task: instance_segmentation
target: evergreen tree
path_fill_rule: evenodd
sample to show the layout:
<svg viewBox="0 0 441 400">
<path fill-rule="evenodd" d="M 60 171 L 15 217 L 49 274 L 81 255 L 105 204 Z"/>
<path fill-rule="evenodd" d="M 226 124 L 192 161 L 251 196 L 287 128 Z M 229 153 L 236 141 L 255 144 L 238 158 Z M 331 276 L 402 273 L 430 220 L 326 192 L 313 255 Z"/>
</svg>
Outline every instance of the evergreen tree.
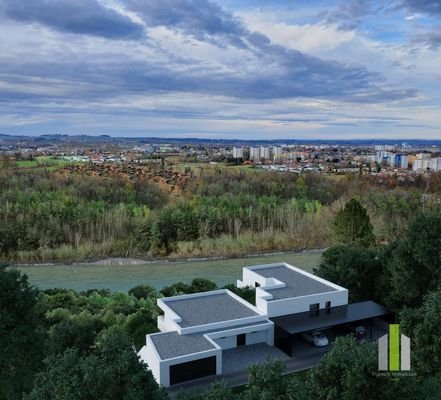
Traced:
<svg viewBox="0 0 441 400">
<path fill-rule="evenodd" d="M 441 290 L 437 290 L 428 295 L 423 304 L 420 308 L 412 309 L 404 309 L 400 314 L 400 322 L 403 332 L 410 336 L 412 341 L 412 364 L 417 370 L 418 374 L 425 376 L 437 376 L 441 379 L 441 337 L 440 333 L 441 319 Z"/>
<path fill-rule="evenodd" d="M 364 246 L 367 247 L 373 245 L 375 242 L 375 238 L 369 216 L 365 208 L 355 199 L 352 199 L 347 202 L 345 206 L 337 212 L 333 222 L 333 229 L 336 241 L 339 243 Z"/>
<path fill-rule="evenodd" d="M 21 399 L 21 395 L 31 387 L 35 370 L 39 368 L 43 357 L 45 336 L 39 316 L 37 297 L 38 293 L 28 282 L 27 276 L 16 270 L 6 270 L 6 266 L 1 266 L 0 271 L 0 399 Z"/>
<path fill-rule="evenodd" d="M 377 256 L 378 252 L 373 249 L 356 246 L 344 246 L 340 245 L 329 248 L 323 253 L 321 262 L 318 268 L 314 269 L 314 273 L 321 277 L 348 289 L 351 302 L 376 299 L 377 291 L 377 282 L 382 275 L 384 269 Z"/>
</svg>

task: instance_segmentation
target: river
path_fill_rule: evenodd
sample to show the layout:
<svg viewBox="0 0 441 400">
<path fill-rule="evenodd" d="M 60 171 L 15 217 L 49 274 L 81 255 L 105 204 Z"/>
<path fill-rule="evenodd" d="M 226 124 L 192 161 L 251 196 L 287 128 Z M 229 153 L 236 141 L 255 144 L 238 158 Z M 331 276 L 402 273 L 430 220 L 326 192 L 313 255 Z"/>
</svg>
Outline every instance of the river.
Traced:
<svg viewBox="0 0 441 400">
<path fill-rule="evenodd" d="M 242 267 L 267 263 L 286 262 L 310 272 L 320 261 L 322 251 L 308 251 L 300 253 L 288 253 L 230 259 L 210 260 L 199 260 L 168 262 L 164 261 L 133 265 L 96 265 L 92 264 L 62 265 L 41 265 L 16 267 L 28 275 L 30 283 L 41 289 L 56 288 L 68 288 L 78 290 L 85 290 L 95 288 L 107 288 L 113 291 L 125 291 L 137 285 L 147 284 L 159 289 L 180 281 L 188 283 L 194 278 L 204 278 L 214 281 L 219 287 L 229 283 L 236 283 L 236 279 L 241 279 L 241 273 Z"/>
</svg>

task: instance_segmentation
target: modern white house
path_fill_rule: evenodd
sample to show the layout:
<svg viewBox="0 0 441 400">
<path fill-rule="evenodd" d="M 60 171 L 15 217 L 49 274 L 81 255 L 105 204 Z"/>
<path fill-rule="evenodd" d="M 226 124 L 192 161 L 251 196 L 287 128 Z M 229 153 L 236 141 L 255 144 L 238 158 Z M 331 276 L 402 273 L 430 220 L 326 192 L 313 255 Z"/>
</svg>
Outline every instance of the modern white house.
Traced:
<svg viewBox="0 0 441 400">
<path fill-rule="evenodd" d="M 276 350 L 288 358 L 293 356 L 293 348 L 296 335 L 307 330 L 333 326 L 353 321 L 371 319 L 388 314 L 387 310 L 372 301 L 348 305 L 348 290 L 286 263 L 278 263 L 243 268 L 243 278 L 236 283 L 238 287 L 252 286 L 256 288 L 255 306 L 230 291 L 225 289 L 158 299 L 158 305 L 165 313 L 158 317 L 158 327 L 161 332 L 146 335 L 146 344 L 138 353 L 140 359 L 148 365 L 158 383 L 166 387 L 180 383 L 211 375 L 220 375 L 225 374 L 223 360 L 227 354 L 231 356 L 237 349 L 249 346 L 258 351 Z"/>
</svg>

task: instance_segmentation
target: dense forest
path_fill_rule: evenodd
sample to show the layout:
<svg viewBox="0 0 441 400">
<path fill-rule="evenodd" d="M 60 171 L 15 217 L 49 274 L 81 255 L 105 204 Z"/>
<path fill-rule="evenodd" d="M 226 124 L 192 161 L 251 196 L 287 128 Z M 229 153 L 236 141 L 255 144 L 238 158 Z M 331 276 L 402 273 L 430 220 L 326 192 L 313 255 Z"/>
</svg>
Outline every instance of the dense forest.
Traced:
<svg viewBox="0 0 441 400">
<path fill-rule="evenodd" d="M 411 219 L 401 238 L 384 245 L 377 245 L 368 213 L 357 200 L 351 200 L 338 211 L 332 222 L 332 230 L 341 242 L 325 251 L 322 260 L 314 273 L 349 288 L 351 302 L 373 299 L 395 311 L 403 332 L 412 339 L 412 374 L 405 376 L 377 376 L 377 348 L 374 342 L 356 343 L 352 337 L 339 337 L 318 367 L 302 373 L 283 376 L 283 364 L 275 362 L 250 367 L 250 384 L 233 391 L 218 383 L 203 395 L 184 393 L 177 395 L 182 400 L 217 399 L 264 400 L 268 399 L 295 400 L 317 399 L 322 400 L 379 400 L 394 397 L 407 400 L 421 399 L 432 400 L 441 398 L 441 343 L 439 333 L 441 319 L 441 212 L 421 212 Z M 158 297 L 216 289 L 214 282 L 195 278 L 191 284 L 177 283 L 158 292 L 146 284 L 135 287 L 127 293 L 115 293 L 105 290 L 91 290 L 83 292 L 61 289 L 40 291 L 32 287 L 20 271 L 3 267 L 0 272 L 0 400 L 53 400 L 115 400 L 168 399 L 168 393 L 158 387 L 147 367 L 139 363 L 135 351 L 144 343 L 145 334 L 157 331 L 156 318 L 159 312 L 156 302 Z M 228 284 L 229 288 L 252 303 L 254 297 L 254 289 L 238 289 Z"/>
<path fill-rule="evenodd" d="M 182 191 L 170 194 L 151 180 L 140 178 L 131 179 L 58 173 L 57 168 L 12 168 L 4 165 L 0 170 L 0 259 L 23 262 L 46 261 L 74 261 L 113 256 L 163 257 L 228 256 L 277 250 L 290 250 L 327 247 L 333 243 L 332 220 L 335 214 L 348 199 L 356 197 L 369 213 L 378 243 L 387 243 L 402 235 L 409 218 L 419 211 L 440 208 L 441 174 L 425 177 L 419 176 L 411 181 L 401 181 L 396 177 L 382 178 L 367 176 L 334 176 L 269 172 L 244 169 L 219 168 L 214 173 L 193 175 Z"/>
</svg>

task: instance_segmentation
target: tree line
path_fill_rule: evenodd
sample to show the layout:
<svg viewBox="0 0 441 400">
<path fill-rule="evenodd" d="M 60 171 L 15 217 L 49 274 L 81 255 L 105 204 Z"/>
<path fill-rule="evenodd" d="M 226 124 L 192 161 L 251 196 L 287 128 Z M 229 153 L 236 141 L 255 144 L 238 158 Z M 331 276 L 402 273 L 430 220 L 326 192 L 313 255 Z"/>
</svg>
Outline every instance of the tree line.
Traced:
<svg viewBox="0 0 441 400">
<path fill-rule="evenodd" d="M 163 191 L 152 181 L 141 178 L 132 179 L 73 175 L 66 176 L 50 169 L 24 170 L 0 169 L 0 259 L 22 261 L 73 261 L 112 256 L 177 257 L 208 256 L 220 255 L 227 256 L 270 251 L 328 247 L 333 242 L 332 221 L 337 210 L 351 197 L 356 197 L 371 215 L 371 222 L 378 242 L 389 242 L 404 234 L 408 218 L 422 210 L 435 210 L 440 208 L 441 186 L 433 176 L 429 185 L 423 190 L 420 184 L 380 188 L 369 178 L 348 176 L 339 178 L 307 174 L 299 176 L 295 174 L 268 172 L 253 173 L 221 169 L 218 174 L 191 179 L 181 194 L 171 195 Z"/>
</svg>

